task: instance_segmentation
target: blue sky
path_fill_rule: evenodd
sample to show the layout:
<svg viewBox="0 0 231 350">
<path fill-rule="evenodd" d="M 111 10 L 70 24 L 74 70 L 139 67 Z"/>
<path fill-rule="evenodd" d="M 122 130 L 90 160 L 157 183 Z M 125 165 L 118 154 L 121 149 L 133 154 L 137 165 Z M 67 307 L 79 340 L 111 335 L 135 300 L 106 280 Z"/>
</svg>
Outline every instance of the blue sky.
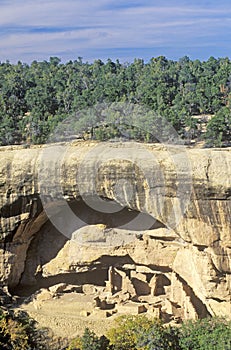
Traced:
<svg viewBox="0 0 231 350">
<path fill-rule="evenodd" d="M 99 58 L 103 60 L 110 58 L 114 60 L 118 58 L 121 62 L 131 62 L 136 58 L 142 58 L 147 61 L 152 57 L 163 55 L 170 59 L 176 60 L 186 54 L 192 59 L 205 60 L 211 56 L 220 57 L 231 57 L 231 0 L 225 0 L 200 0 L 179 1 L 173 0 L 142 0 L 127 1 L 117 0 L 39 0 L 35 1 L 29 0 L 0 0 L 0 61 L 10 60 L 13 64 L 19 60 L 29 63 L 34 60 L 48 60 L 50 56 L 58 56 L 64 62 L 82 57 L 84 61 L 91 62 Z"/>
</svg>

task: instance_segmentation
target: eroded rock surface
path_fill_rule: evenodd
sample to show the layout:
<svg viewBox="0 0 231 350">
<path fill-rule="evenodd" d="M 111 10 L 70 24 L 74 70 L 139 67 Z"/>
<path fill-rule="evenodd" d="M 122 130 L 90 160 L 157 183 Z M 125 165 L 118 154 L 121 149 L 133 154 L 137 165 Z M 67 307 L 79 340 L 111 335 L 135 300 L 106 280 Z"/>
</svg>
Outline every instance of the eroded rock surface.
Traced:
<svg viewBox="0 0 231 350">
<path fill-rule="evenodd" d="M 230 302 L 231 270 L 230 258 L 231 240 L 230 214 L 231 174 L 231 150 L 206 150 L 186 149 L 181 146 L 145 145 L 130 143 L 113 143 L 79 142 L 71 145 L 53 145 L 28 149 L 1 148 L 0 178 L 1 256 L 0 268 L 2 286 L 7 286 L 12 294 L 28 296 L 43 288 L 51 288 L 59 283 L 81 287 L 86 293 L 89 285 L 98 288 L 97 296 L 107 304 L 117 305 L 120 311 L 122 307 L 150 312 L 167 320 L 173 318 L 186 319 L 218 314 L 230 316 L 231 312 Z"/>
</svg>

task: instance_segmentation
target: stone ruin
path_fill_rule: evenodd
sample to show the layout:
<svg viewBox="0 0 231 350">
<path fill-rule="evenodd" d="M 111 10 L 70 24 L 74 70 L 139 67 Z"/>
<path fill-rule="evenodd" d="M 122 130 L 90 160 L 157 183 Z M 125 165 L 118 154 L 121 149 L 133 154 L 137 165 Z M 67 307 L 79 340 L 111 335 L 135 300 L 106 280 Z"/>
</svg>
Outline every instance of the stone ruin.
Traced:
<svg viewBox="0 0 231 350">
<path fill-rule="evenodd" d="M 27 150 L 5 150 L 0 165 L 0 231 L 1 235 L 0 254 L 0 303 L 4 304 L 12 297 L 30 297 L 36 300 L 57 297 L 70 291 L 70 285 L 75 285 L 78 290 L 72 290 L 80 301 L 83 295 L 92 299 L 92 311 L 108 315 L 114 312 L 133 313 L 146 312 L 166 320 L 177 319 L 202 318 L 208 315 L 226 316 L 230 318 L 231 313 L 230 294 L 231 277 L 230 208 L 230 150 L 187 150 L 191 166 L 191 176 L 192 190 L 187 209 L 176 227 L 168 226 L 170 212 L 178 213 L 179 195 L 176 184 L 176 178 L 187 184 L 188 177 L 183 165 L 177 175 L 173 160 L 181 160 L 182 150 L 172 146 L 171 151 L 173 156 L 169 158 L 164 146 L 146 145 L 148 151 L 144 160 L 147 177 L 130 162 L 113 160 L 101 167 L 96 183 L 96 193 L 92 193 L 94 203 L 95 194 L 102 199 L 124 207 L 117 214 L 104 214 L 89 208 L 81 198 L 76 177 L 76 171 L 82 170 L 82 154 L 88 153 L 95 145 L 81 143 L 70 148 L 64 159 L 61 181 L 65 204 L 60 203 L 60 183 L 55 172 L 51 175 L 50 166 L 45 163 L 39 168 L 44 177 L 49 179 L 52 191 L 47 186 L 46 199 L 51 206 L 53 218 L 62 218 L 61 230 L 55 229 L 49 221 L 40 198 L 40 187 L 36 176 L 42 149 L 38 148 Z M 129 226 L 123 236 L 116 233 L 115 229 L 133 221 L 135 217 L 157 220 L 158 226 L 152 227 L 145 233 L 141 219 L 139 227 L 134 228 L 139 231 L 137 237 L 133 236 L 134 227 Z M 71 209 L 75 216 L 87 223 L 86 229 L 75 225 L 75 220 L 69 220 L 66 209 Z M 122 188 L 118 193 L 117 183 L 121 183 L 122 178 L 134 184 L 134 191 Z M 158 161 L 159 168 L 164 175 L 163 179 L 154 172 L 152 154 Z M 55 286 L 61 283 L 67 284 L 62 291 L 57 291 Z M 109 144 L 109 149 L 117 153 L 117 145 Z M 83 179 L 88 173 L 88 166 L 82 173 Z M 155 186 L 148 185 L 147 179 L 154 181 Z M 71 234 L 78 231 L 77 238 L 73 240 Z M 165 188 L 164 195 L 155 190 Z M 163 200 L 163 212 L 158 210 Z M 103 228 L 95 226 L 103 224 Z"/>
<path fill-rule="evenodd" d="M 63 293 L 78 293 L 79 296 L 89 296 L 91 301 L 92 308 L 85 309 L 83 304 L 80 315 L 84 317 L 88 317 L 92 314 L 100 318 L 123 314 L 137 315 L 143 313 L 153 317 L 161 319 L 165 322 L 172 322 L 179 323 L 184 320 L 206 316 L 206 312 L 190 290 L 183 285 L 175 272 L 163 273 L 159 271 L 154 271 L 150 268 L 146 266 L 139 266 L 131 264 L 126 264 L 120 267 L 109 266 L 108 271 L 108 276 L 104 286 L 97 286 L 87 283 L 79 286 L 60 283 L 51 287 L 41 289 L 28 298 L 27 301 L 32 301 L 35 309 L 39 309 L 41 303 L 49 299 L 62 297 Z M 200 314 L 197 313 L 200 308 Z M 81 303 L 81 297 L 79 302 Z"/>
<path fill-rule="evenodd" d="M 95 307 L 99 309 L 108 311 L 107 315 L 109 316 L 116 312 L 120 314 L 134 314 L 147 313 L 166 322 L 175 321 L 180 322 L 184 319 L 198 318 L 198 314 L 192 301 L 193 295 L 188 291 L 184 290 L 182 283 L 181 283 L 174 272 L 168 274 L 157 271 L 155 272 L 151 269 L 145 266 L 139 266 L 127 264 L 121 268 L 110 266 L 108 270 L 108 279 L 106 282 L 106 287 L 101 289 L 95 299 Z M 177 297 L 173 294 L 178 293 Z M 177 299 L 179 304 L 174 301 Z"/>
</svg>

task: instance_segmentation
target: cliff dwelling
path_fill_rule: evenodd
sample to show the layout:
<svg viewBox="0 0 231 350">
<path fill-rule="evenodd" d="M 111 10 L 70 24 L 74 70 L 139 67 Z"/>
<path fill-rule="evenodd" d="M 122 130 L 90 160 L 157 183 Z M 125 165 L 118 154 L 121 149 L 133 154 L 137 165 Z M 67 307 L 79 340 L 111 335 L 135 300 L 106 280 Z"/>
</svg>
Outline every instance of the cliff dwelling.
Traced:
<svg viewBox="0 0 231 350">
<path fill-rule="evenodd" d="M 29 244 L 24 255 L 25 261 L 20 261 L 22 255 L 17 255 L 9 277 L 9 289 L 12 294 L 17 295 L 29 295 L 35 292 L 41 288 L 47 288 L 60 282 L 71 284 L 81 285 L 85 283 L 104 286 L 107 278 L 107 270 L 108 266 L 100 266 L 94 265 L 94 262 L 85 268 L 81 266 L 78 247 L 72 257 L 71 266 L 68 266 L 70 257 L 67 254 L 62 257 L 63 271 L 61 270 L 55 275 L 43 271 L 53 260 L 62 255 L 63 251 L 72 245 L 90 246 L 96 249 L 102 245 L 105 249 L 119 245 L 125 241 L 129 243 L 137 238 L 142 239 L 142 232 L 136 224 L 136 232 L 132 226 L 130 231 L 116 228 L 128 224 L 138 215 L 142 216 L 141 220 L 150 220 L 153 224 L 149 229 L 157 229 L 165 226 L 158 221 L 146 214 L 117 205 L 121 209 L 114 214 L 110 214 L 98 212 L 87 205 L 82 199 L 70 202 L 69 206 L 75 215 L 85 222 L 85 226 L 76 231 L 75 222 L 70 222 L 66 223 L 68 233 L 72 229 L 75 233 L 70 238 L 64 235 L 48 220 L 44 216 L 44 212 L 40 213 L 39 217 L 34 220 L 38 222 L 33 228 L 33 221 L 23 232 L 23 236 L 15 235 L 15 244 L 23 239 L 23 237 L 27 237 Z M 63 214 L 62 207 L 58 207 L 58 210 L 54 210 L 56 217 L 62 220 L 66 220 Z M 33 232 L 39 225 L 39 219 L 45 222 L 37 232 Z M 73 272 L 74 264 L 79 265 L 78 270 Z"/>
<path fill-rule="evenodd" d="M 40 229 L 29 238 L 29 232 L 23 231 L 29 242 L 23 262 L 21 253 L 14 256 L 15 262 L 12 266 L 8 284 L 10 293 L 23 303 L 28 297 L 33 299 L 43 291 L 56 291 L 56 287 L 62 285 L 61 289 L 57 287 L 58 295 L 72 292 L 77 293 L 81 296 L 91 295 L 92 310 L 88 309 L 87 314 L 92 313 L 94 309 L 107 310 L 113 310 L 110 315 L 117 313 L 136 313 L 147 312 L 163 319 L 167 322 L 174 319 L 178 320 L 207 316 L 209 312 L 201 300 L 197 298 L 191 288 L 175 274 L 166 262 L 166 254 L 175 254 L 181 245 L 179 238 L 173 231 L 169 230 L 160 222 L 152 218 L 153 224 L 149 230 L 143 231 L 138 227 L 129 229 L 118 228 L 130 223 L 137 215 L 141 215 L 142 220 L 151 220 L 149 215 L 123 207 L 114 214 L 103 214 L 89 207 L 81 200 L 69 202 L 70 209 L 87 224 L 75 231 L 74 223 L 68 222 L 68 233 L 71 227 L 74 232 L 71 238 L 65 236 L 47 219 Z M 163 265 L 151 263 L 153 254 L 162 256 Z M 62 206 L 54 211 L 56 216 L 62 218 Z M 45 220 L 43 211 L 39 217 Z M 174 241 L 175 248 L 170 247 Z"/>
<path fill-rule="evenodd" d="M 202 318 L 208 315 L 230 315 L 230 178 L 225 181 L 228 171 L 226 166 L 230 152 L 224 152 L 222 163 L 218 152 L 203 150 L 203 157 L 199 157 L 196 150 L 189 150 L 192 166 L 193 189 L 188 207 L 176 228 L 167 227 L 168 217 L 178 200 L 175 185 L 176 173 L 158 147 L 158 156 L 161 160 L 161 166 L 165 169 L 167 189 L 165 193 L 158 190 L 163 184 L 158 177 L 154 177 L 153 188 L 149 188 L 145 181 L 134 182 L 132 197 L 127 191 L 126 186 L 117 192 L 117 198 L 113 190 L 116 182 L 130 176 L 136 169 L 128 162 L 113 164 L 114 171 L 110 179 L 110 163 L 97 180 L 97 194 L 104 203 L 109 204 L 116 209 L 108 212 L 97 210 L 94 197 L 81 199 L 76 186 L 76 179 L 72 177 L 72 171 L 63 181 L 63 194 L 65 198 L 65 207 L 55 191 L 47 194 L 50 204 L 49 215 L 44 211 L 35 179 L 31 176 L 40 150 L 34 149 L 23 151 L 10 151 L 5 161 L 1 166 L 2 186 L 0 229 L 2 233 L 1 253 L 1 285 L 15 307 L 28 307 L 35 318 L 50 305 L 50 310 L 65 304 L 67 312 L 84 318 L 78 324 L 85 320 L 113 319 L 116 315 L 146 313 L 168 322 L 182 322 L 182 320 Z M 84 145 L 73 146 L 73 154 L 68 155 L 66 169 L 78 168 L 78 158 L 74 153 Z M 147 170 L 151 161 L 148 157 L 144 162 Z M 80 220 L 73 221 L 67 211 Z M 153 176 L 151 169 L 147 176 Z M 222 182 L 216 182 L 222 175 Z M 149 151 L 155 153 L 155 147 Z M 11 169 L 11 177 L 7 169 Z M 52 183 L 56 181 L 54 176 Z"/>
</svg>

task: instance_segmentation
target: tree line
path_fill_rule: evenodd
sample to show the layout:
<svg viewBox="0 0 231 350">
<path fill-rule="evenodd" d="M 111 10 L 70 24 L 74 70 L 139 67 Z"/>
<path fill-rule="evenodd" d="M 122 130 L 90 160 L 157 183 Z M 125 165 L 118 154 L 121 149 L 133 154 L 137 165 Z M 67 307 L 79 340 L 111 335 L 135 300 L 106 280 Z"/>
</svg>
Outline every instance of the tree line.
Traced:
<svg viewBox="0 0 231 350">
<path fill-rule="evenodd" d="M 47 61 L 33 61 L 30 65 L 20 62 L 13 64 L 7 61 L 0 63 L 0 145 L 27 143 L 44 143 L 60 123 L 70 116 L 76 116 L 76 127 L 86 127 L 86 133 L 92 125 L 92 120 L 97 119 L 95 138 L 102 139 L 118 136 L 118 128 L 114 130 L 109 128 L 105 129 L 105 120 L 115 123 L 116 118 L 103 117 L 103 119 L 89 116 L 83 116 L 80 111 L 86 110 L 98 104 L 127 103 L 146 107 L 151 113 L 146 113 L 145 118 L 137 113 L 137 125 L 142 127 L 143 123 L 151 130 L 156 124 L 160 125 L 159 115 L 167 120 L 184 139 L 205 139 L 209 146 L 220 146 L 229 144 L 231 137 L 231 62 L 229 58 L 218 58 L 210 57 L 207 61 L 191 60 L 186 56 L 177 61 L 169 60 L 163 56 L 159 56 L 145 63 L 143 59 L 136 59 L 131 63 L 120 63 L 118 59 L 114 62 L 109 59 L 105 62 L 98 59 L 92 63 L 83 62 L 82 58 L 64 63 L 58 57 L 52 57 Z M 132 136 L 143 141 L 152 141 L 151 132 L 141 136 L 137 130 L 128 130 L 128 138 Z M 204 121 L 201 115 L 206 119 L 206 130 L 202 130 Z"/>
</svg>

